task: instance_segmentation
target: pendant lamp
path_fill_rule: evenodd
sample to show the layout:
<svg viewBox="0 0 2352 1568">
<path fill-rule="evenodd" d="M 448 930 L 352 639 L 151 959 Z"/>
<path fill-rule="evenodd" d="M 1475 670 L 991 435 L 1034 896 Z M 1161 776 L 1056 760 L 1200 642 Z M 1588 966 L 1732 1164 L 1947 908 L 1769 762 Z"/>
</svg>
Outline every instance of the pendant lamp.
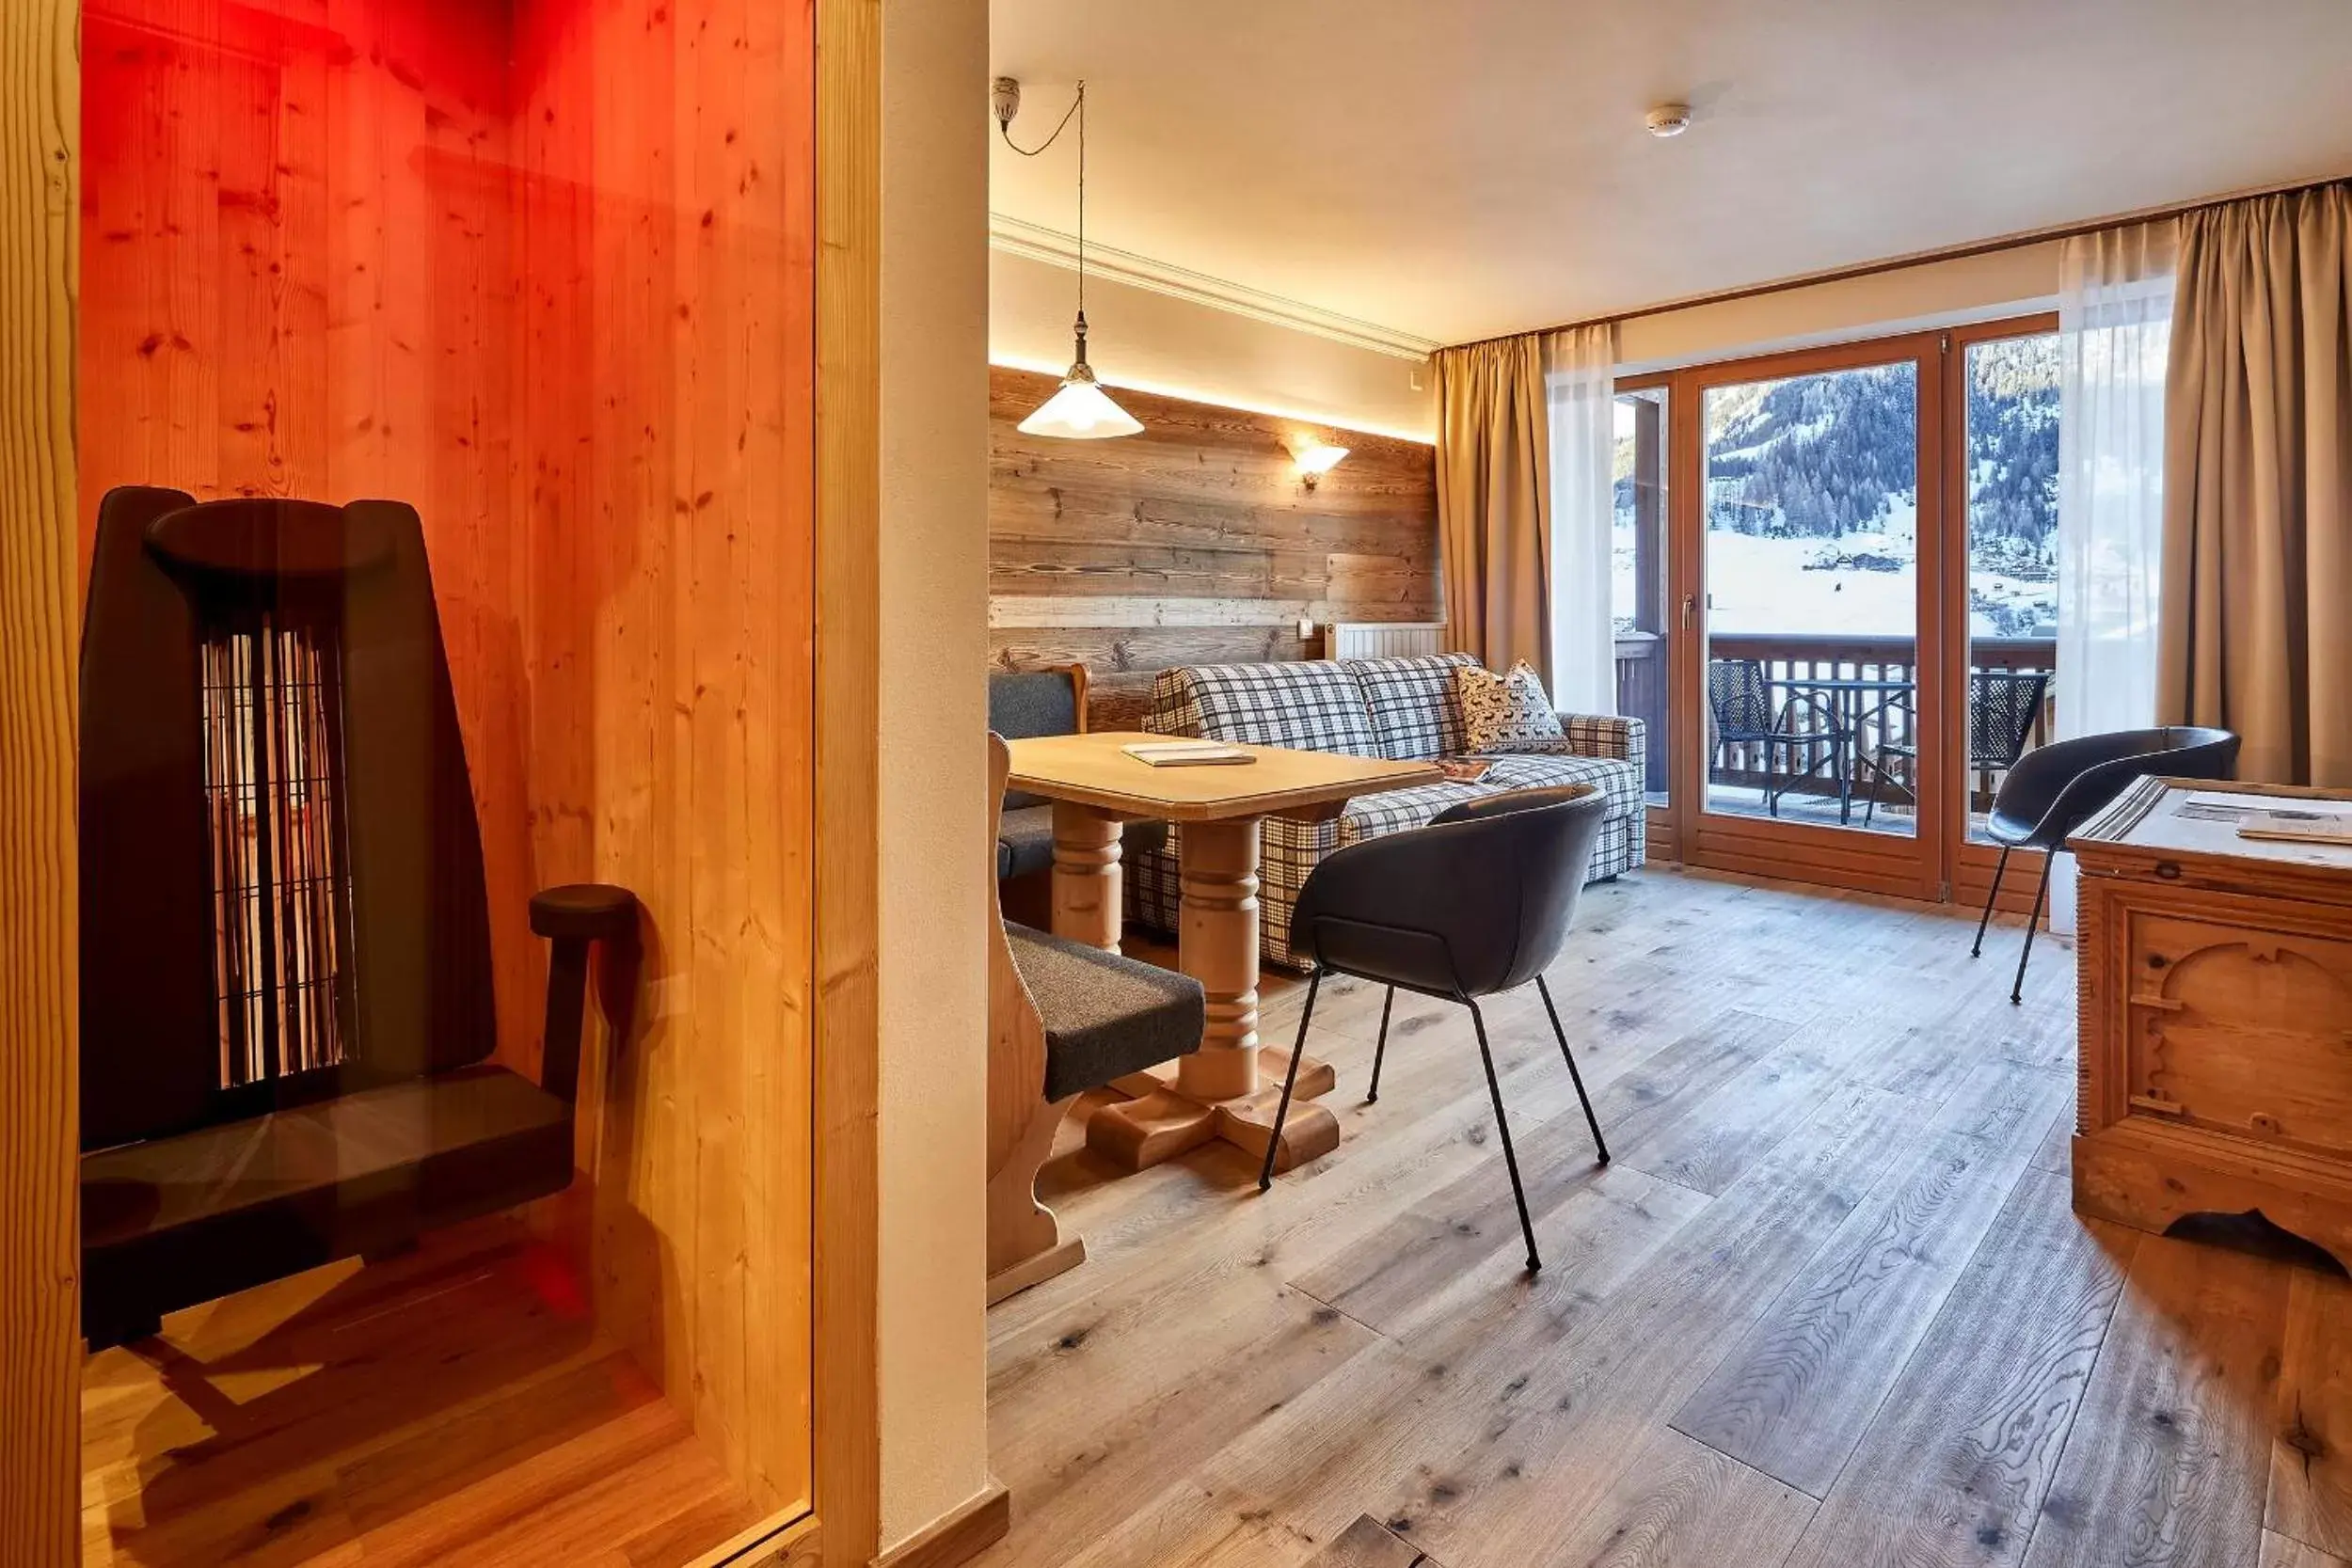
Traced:
<svg viewBox="0 0 2352 1568">
<path fill-rule="evenodd" d="M 1035 156 L 1051 147 L 1073 113 L 1077 120 L 1078 139 L 1077 309 L 1074 324 L 1074 358 L 1056 393 L 1017 426 L 1023 434 L 1054 438 L 1094 439 L 1129 436 L 1142 432 L 1143 426 L 1120 407 L 1101 387 L 1087 356 L 1088 324 L 1085 309 L 1085 165 L 1086 151 L 1085 83 L 1077 83 L 1075 101 L 1053 135 L 1036 149 L 1023 149 L 1011 140 L 1009 127 L 1018 105 L 1018 83 L 1001 78 L 995 86 L 996 115 L 1007 144 L 1025 156 Z"/>
</svg>

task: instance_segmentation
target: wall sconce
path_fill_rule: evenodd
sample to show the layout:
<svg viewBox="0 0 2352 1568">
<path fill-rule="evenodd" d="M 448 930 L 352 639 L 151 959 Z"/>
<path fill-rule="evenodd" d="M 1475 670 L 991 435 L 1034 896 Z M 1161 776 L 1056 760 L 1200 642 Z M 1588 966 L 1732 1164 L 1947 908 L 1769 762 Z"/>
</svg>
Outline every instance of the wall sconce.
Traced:
<svg viewBox="0 0 2352 1568">
<path fill-rule="evenodd" d="M 1348 455 L 1349 449 L 1325 443 L 1318 440 L 1306 439 L 1294 446 L 1292 451 L 1304 488 L 1311 493 L 1316 490 L 1321 477 L 1327 473 Z"/>
</svg>

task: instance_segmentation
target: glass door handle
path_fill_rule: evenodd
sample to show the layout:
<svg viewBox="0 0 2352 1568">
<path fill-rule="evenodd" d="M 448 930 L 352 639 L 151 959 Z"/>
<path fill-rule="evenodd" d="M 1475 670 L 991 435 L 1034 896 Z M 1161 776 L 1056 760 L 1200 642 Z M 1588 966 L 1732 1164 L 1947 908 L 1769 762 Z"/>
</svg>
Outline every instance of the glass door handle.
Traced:
<svg viewBox="0 0 2352 1568">
<path fill-rule="evenodd" d="M 1695 622 L 1696 595 L 1685 594 L 1681 601 L 1681 625 L 1687 629 L 1693 626 Z"/>
</svg>

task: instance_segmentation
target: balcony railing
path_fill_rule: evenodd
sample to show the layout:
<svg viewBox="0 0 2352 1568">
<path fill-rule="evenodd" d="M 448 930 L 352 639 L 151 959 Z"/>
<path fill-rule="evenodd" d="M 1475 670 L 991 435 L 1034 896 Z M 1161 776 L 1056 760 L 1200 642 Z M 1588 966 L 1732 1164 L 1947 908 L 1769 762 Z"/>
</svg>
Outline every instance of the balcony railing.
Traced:
<svg viewBox="0 0 2352 1568">
<path fill-rule="evenodd" d="M 1821 708 L 1803 699 L 1810 681 L 1914 681 L 1917 647 L 1913 638 L 1820 634 L 1722 633 L 1709 638 L 1709 657 L 1714 660 L 1751 659 L 1760 666 L 1776 714 L 1786 709 L 1788 729 L 1799 734 L 1821 733 L 1825 726 Z M 1618 712 L 1645 719 L 1650 729 L 1647 789 L 1661 795 L 1668 782 L 1666 639 L 1652 633 L 1631 633 L 1616 639 Z M 1721 742 L 1708 717 L 1708 778 L 1713 785 L 1835 798 L 1838 787 L 1830 768 L 1807 774 L 1804 749 Z M 1845 711 L 1856 729 L 1846 753 L 1857 806 L 1875 794 L 1883 805 L 1907 804 L 1907 797 L 1866 768 L 1852 768 L 1853 756 L 1875 756 L 1883 745 L 1916 745 L 1916 705 L 1875 692 L 1851 694 Z M 1979 638 L 1970 644 L 1972 672 L 2053 672 L 2055 642 L 2048 639 Z M 1972 781 L 1972 809 L 1986 810 L 1999 774 L 1982 769 Z M 2047 693 L 2028 733 L 2028 749 L 2048 739 L 2054 705 Z M 1819 763 L 1828 755 L 1826 746 L 1810 760 Z"/>
</svg>

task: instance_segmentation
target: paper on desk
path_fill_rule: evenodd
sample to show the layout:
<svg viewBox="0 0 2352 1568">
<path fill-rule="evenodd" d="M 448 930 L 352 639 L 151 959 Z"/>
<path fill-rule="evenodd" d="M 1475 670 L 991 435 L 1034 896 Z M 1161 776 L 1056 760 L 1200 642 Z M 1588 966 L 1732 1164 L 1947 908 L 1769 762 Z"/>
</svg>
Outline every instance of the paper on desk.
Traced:
<svg viewBox="0 0 2352 1568">
<path fill-rule="evenodd" d="M 2352 817 L 2352 800 L 2306 800 L 2233 791 L 2190 791 L 2179 809 L 2187 814 L 2206 818 L 2232 819 L 2287 809 L 2325 816 Z"/>
</svg>

